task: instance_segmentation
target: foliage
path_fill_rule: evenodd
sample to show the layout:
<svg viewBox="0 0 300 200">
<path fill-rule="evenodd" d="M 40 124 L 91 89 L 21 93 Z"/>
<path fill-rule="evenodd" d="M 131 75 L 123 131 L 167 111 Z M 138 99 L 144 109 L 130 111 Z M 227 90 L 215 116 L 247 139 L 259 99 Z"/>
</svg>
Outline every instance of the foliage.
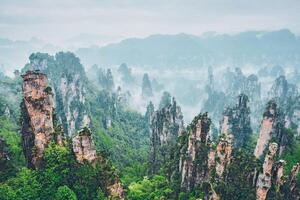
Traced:
<svg viewBox="0 0 300 200">
<path fill-rule="evenodd" d="M 77 200 L 76 194 L 67 186 L 62 186 L 58 188 L 56 193 L 55 196 L 55 200 Z"/>
<path fill-rule="evenodd" d="M 129 187 L 128 198 L 130 200 L 156 200 L 169 199 L 171 195 L 173 192 L 168 182 L 165 177 L 156 175 L 157 176 L 155 176 L 151 178 L 145 177 L 143 180 L 136 183 L 132 183 Z"/>
<path fill-rule="evenodd" d="M 285 175 L 289 175 L 289 172 L 290 174 L 292 168 L 296 163 L 300 163 L 300 142 L 298 139 L 294 145 L 291 150 L 286 152 L 283 156 L 283 158 L 286 162 L 285 171 Z M 300 172 L 297 177 L 297 181 L 299 182 L 300 185 Z"/>
<path fill-rule="evenodd" d="M 40 196 L 42 189 L 41 185 L 38 180 L 38 176 L 37 172 L 30 170 L 31 169 L 22 168 L 18 174 L 13 178 L 10 179 L 5 183 L 9 186 L 15 191 L 17 199 L 25 200 L 26 199 L 40 199 Z"/>
<path fill-rule="evenodd" d="M 233 151 L 232 159 L 231 163 L 228 168 L 223 175 L 223 180 L 215 183 L 216 185 L 216 192 L 220 195 L 221 199 L 229 199 L 234 200 L 247 199 L 252 200 L 250 199 L 256 200 L 256 193 L 255 188 L 252 183 L 255 169 L 260 169 L 260 164 L 258 160 L 251 154 L 242 149 Z"/>
<path fill-rule="evenodd" d="M 12 123 L 10 120 L 3 116 L 1 117 L 0 118 L 0 139 L 3 139 L 4 141 L 5 148 L 7 148 L 8 160 L 0 160 L 0 182 L 5 180 L 9 177 L 15 175 L 17 169 L 21 167 L 24 163 L 24 159 L 21 147 L 21 140 L 20 136 L 17 132 L 16 128 Z M 0 150 L 1 152 L 1 147 Z"/>
<path fill-rule="evenodd" d="M 9 186 L 6 184 L 0 184 L 0 199 L 3 200 L 16 200 L 20 198 L 17 198 L 16 192 Z"/>
</svg>

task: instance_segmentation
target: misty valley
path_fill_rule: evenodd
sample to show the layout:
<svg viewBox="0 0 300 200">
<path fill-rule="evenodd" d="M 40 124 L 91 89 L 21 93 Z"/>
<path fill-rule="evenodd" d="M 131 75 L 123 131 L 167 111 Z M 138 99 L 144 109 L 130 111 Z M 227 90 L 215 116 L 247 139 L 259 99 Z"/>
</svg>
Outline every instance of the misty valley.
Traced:
<svg viewBox="0 0 300 200">
<path fill-rule="evenodd" d="M 269 32 L 245 32 L 233 35 L 219 35 L 215 34 L 198 36 L 184 34 L 170 35 L 154 35 L 140 39 L 134 38 L 100 47 L 85 47 L 72 51 L 59 51 L 52 53 L 32 48 L 30 41 L 22 42 L 22 51 L 16 41 L 0 40 L 0 49 L 3 65 L 0 75 L 0 200 L 7 200 L 155 200 L 300 200 L 300 70 L 300 37 L 287 29 Z M 22 66 L 10 71 L 9 66 L 14 64 Z"/>
</svg>

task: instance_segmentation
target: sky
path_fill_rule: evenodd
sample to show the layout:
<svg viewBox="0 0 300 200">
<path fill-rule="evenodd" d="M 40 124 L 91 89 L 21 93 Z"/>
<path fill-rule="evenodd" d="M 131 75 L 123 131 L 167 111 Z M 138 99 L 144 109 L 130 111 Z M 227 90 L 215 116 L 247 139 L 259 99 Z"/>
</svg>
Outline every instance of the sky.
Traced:
<svg viewBox="0 0 300 200">
<path fill-rule="evenodd" d="M 0 38 L 9 38 L 15 40 L 28 40 L 33 37 L 35 37 L 47 42 L 55 44 L 67 44 L 82 40 L 89 43 L 96 41 L 99 43 L 106 43 L 130 37 L 144 37 L 153 34 L 167 34 L 186 33 L 199 35 L 205 32 L 214 31 L 220 33 L 233 33 L 251 30 L 275 30 L 285 28 L 289 29 L 296 34 L 300 34 L 300 0 L 294 0 L 179 0 L 65 0 L 0 0 Z"/>
</svg>

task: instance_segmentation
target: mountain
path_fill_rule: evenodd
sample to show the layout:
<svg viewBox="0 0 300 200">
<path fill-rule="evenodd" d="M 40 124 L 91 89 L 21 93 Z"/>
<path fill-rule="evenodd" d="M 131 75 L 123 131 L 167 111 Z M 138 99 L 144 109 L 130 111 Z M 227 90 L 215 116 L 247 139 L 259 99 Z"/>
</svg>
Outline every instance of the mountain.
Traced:
<svg viewBox="0 0 300 200">
<path fill-rule="evenodd" d="M 36 38 L 33 38 L 27 41 L 23 40 L 12 40 L 5 38 L 0 38 L 0 68 L 2 68 L 11 72 L 15 69 L 20 67 L 24 65 L 27 61 L 28 57 L 32 52 L 39 51 L 51 53 L 54 53 L 56 48 L 57 50 L 58 48 L 52 44 L 46 43 Z"/>
<path fill-rule="evenodd" d="M 293 64 L 299 63 L 300 55 L 300 38 L 293 33 L 286 29 L 270 32 L 254 31 L 244 32 L 232 35 L 226 34 L 204 34 L 200 36 L 191 35 L 182 33 L 174 35 L 154 35 L 144 38 L 130 38 L 117 43 L 107 45 L 103 47 L 80 48 L 76 52 L 85 64 L 91 65 L 96 63 L 102 65 L 117 65 L 124 62 L 130 65 L 145 66 L 168 67 L 198 67 L 204 65 L 212 65 L 229 64 L 233 65 L 256 64 L 279 64 L 284 65 L 288 63 Z"/>
</svg>

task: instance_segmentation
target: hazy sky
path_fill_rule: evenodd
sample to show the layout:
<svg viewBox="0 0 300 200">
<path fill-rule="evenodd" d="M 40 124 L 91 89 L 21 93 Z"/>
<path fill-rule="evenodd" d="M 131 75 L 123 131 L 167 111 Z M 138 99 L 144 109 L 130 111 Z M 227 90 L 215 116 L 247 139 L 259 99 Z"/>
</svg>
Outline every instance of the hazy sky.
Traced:
<svg viewBox="0 0 300 200">
<path fill-rule="evenodd" d="M 300 33 L 300 0 L 146 0 L 65 0 L 0 0 L 0 37 L 7 37 L 13 39 L 28 39 L 34 36 L 49 42 L 53 42 L 57 44 L 71 38 L 78 38 L 77 36 L 81 34 L 81 38 L 89 39 L 100 36 L 104 40 L 111 40 L 134 36 L 139 37 L 157 33 L 166 33 L 170 34 L 184 32 L 198 35 L 204 32 L 210 31 L 225 32 L 238 32 L 248 30 L 271 30 L 287 28 L 296 33 Z"/>
</svg>

